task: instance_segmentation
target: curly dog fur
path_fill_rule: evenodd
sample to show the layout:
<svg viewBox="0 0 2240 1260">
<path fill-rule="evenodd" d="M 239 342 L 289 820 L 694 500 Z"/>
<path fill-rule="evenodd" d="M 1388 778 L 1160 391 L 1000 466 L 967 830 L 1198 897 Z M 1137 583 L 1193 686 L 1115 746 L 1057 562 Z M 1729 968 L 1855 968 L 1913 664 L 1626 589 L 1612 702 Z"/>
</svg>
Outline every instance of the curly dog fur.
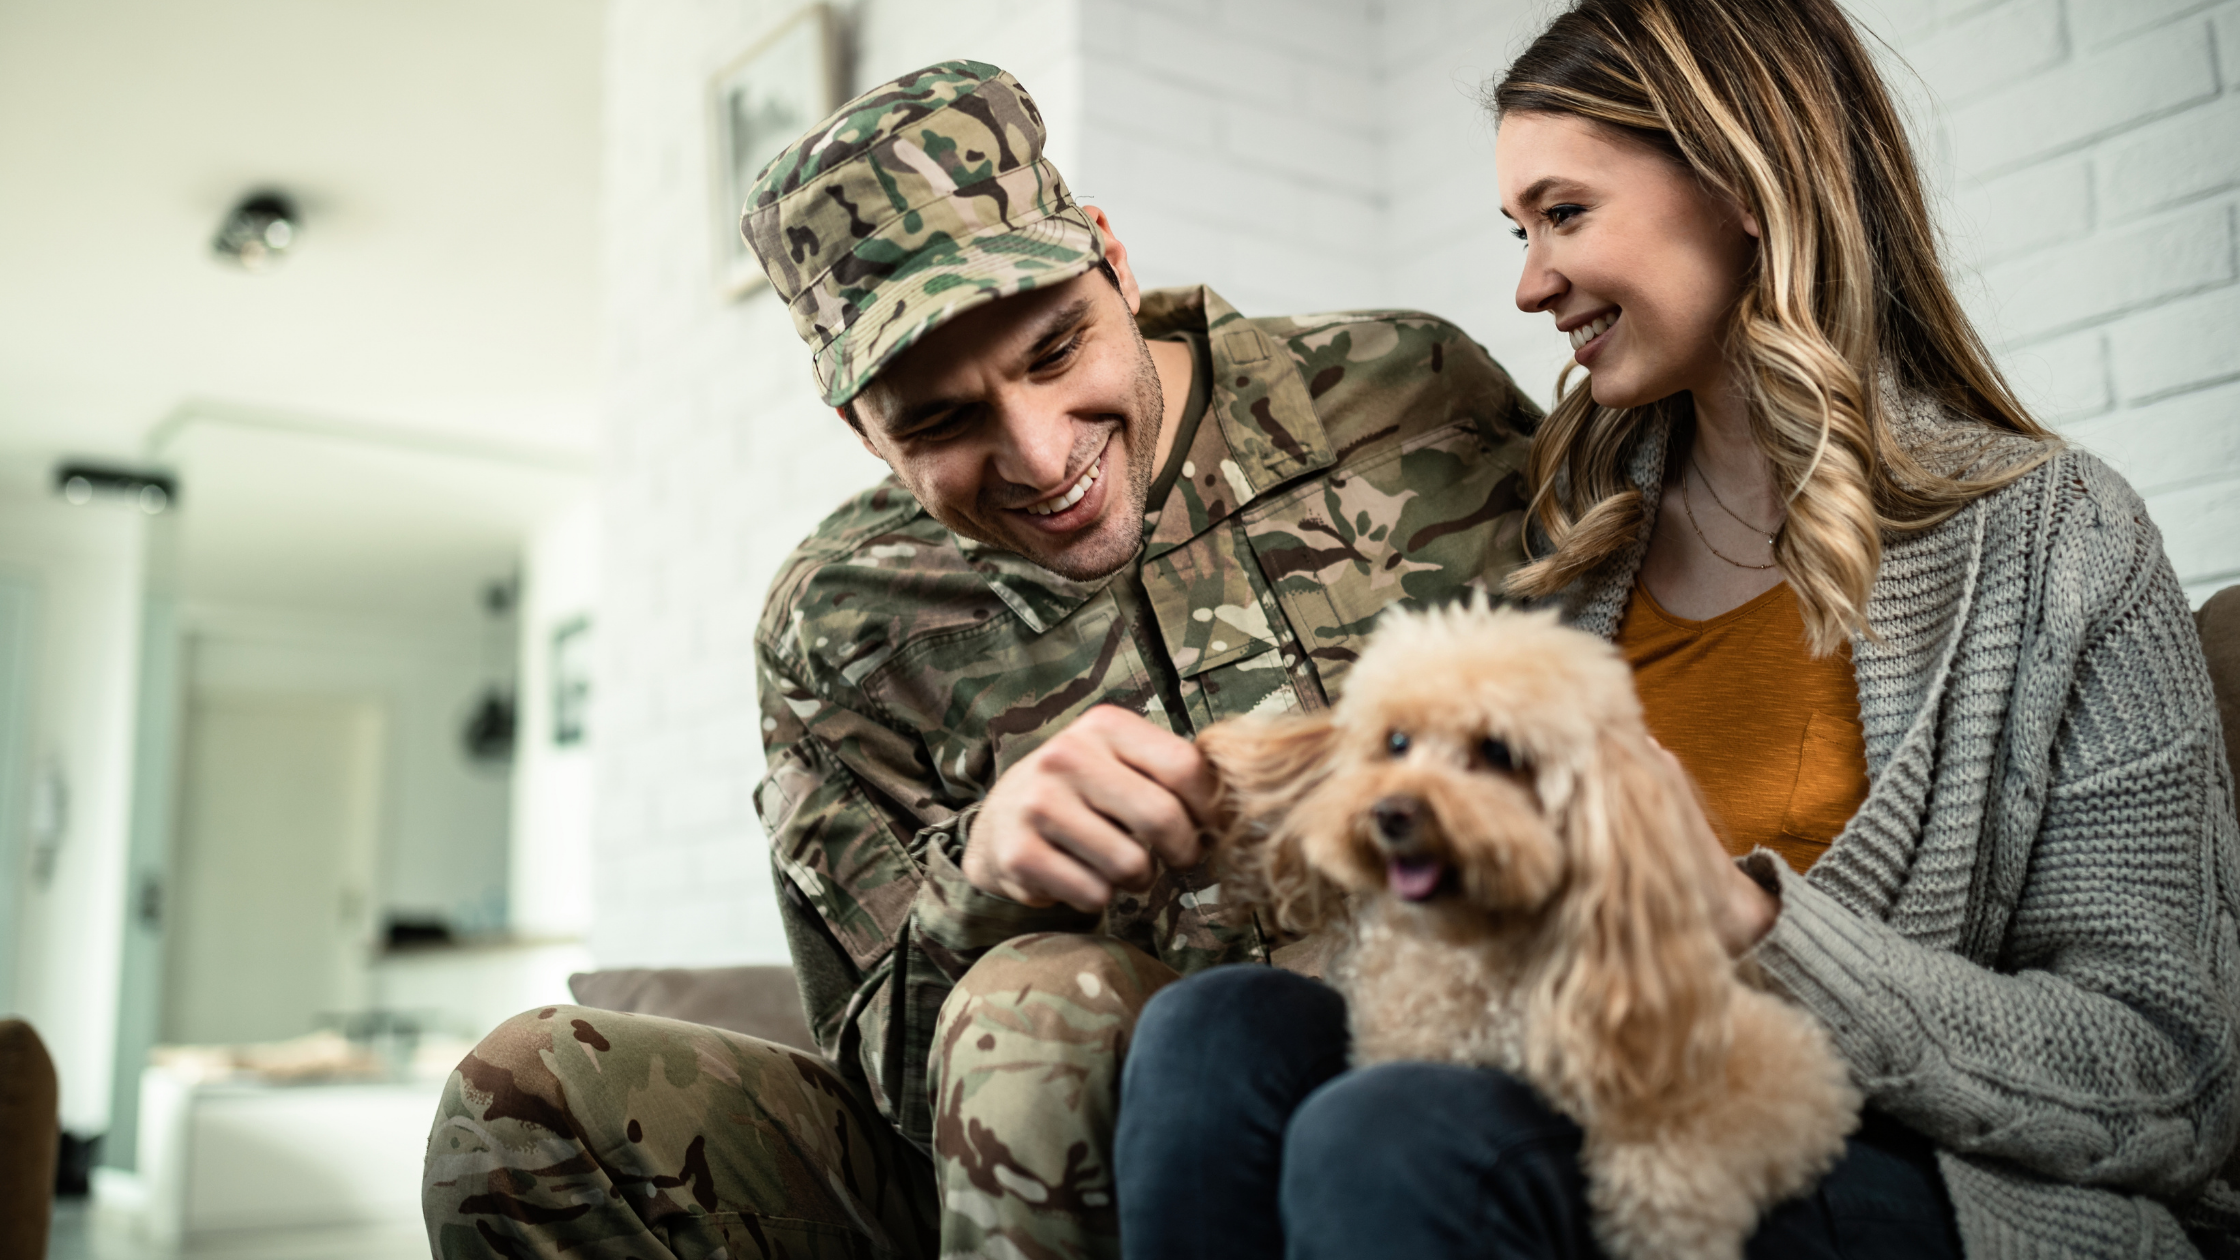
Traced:
<svg viewBox="0 0 2240 1260">
<path fill-rule="evenodd" d="M 1766 1206 L 1806 1190 L 1835 1162 L 1861 1103 L 1823 1028 L 1809 1015 L 1754 986 L 1718 942 L 1705 896 L 1717 857 L 1692 785 L 1652 747 L 1626 665 L 1610 645 L 1539 614 L 1477 607 L 1389 614 L 1351 673 L 1343 700 L 1327 713 L 1224 721 L 1199 737 L 1222 782 L 1221 852 L 1228 894 L 1303 932 L 1344 920 L 1352 938 L 1334 977 L 1349 999 L 1356 1061 L 1439 1060 L 1494 1066 L 1521 1076 L 1586 1132 L 1583 1156 L 1598 1239 L 1617 1258 L 1736 1257 Z"/>
</svg>

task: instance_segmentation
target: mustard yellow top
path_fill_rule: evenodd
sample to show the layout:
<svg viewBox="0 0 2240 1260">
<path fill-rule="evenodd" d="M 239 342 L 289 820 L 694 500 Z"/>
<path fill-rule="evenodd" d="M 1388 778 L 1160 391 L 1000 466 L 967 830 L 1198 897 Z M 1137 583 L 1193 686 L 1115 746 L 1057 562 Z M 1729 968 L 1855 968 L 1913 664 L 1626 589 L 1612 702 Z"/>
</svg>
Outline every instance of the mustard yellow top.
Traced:
<svg viewBox="0 0 2240 1260">
<path fill-rule="evenodd" d="M 1712 821 L 1730 851 L 1738 855 L 1761 845 L 1776 851 L 1800 874 L 1816 861 L 1865 799 L 1868 785 L 1856 684 L 1849 645 L 1824 659 L 1810 657 L 1794 592 L 1785 582 L 1720 616 L 1697 622 L 1670 615 L 1636 582 L 1616 640 L 1632 669 L 1648 729 L 1690 771 L 1700 788 Z"/>
</svg>

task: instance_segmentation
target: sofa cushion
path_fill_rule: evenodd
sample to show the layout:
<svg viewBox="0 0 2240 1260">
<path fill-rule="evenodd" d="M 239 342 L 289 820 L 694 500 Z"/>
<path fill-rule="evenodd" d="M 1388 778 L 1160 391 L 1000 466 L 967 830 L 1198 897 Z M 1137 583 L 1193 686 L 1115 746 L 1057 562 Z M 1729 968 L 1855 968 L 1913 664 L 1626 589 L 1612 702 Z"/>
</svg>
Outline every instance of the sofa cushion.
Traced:
<svg viewBox="0 0 2240 1260">
<path fill-rule="evenodd" d="M 816 1053 L 792 969 L 784 966 L 746 966 L 719 968 L 612 969 L 571 975 L 570 990 L 579 1004 L 593 1008 L 664 1017 L 726 1029 Z"/>
<path fill-rule="evenodd" d="M 2217 591 L 2196 613 L 2196 621 L 2218 705 L 2228 759 L 2233 767 L 2236 780 L 2240 780 L 2240 585 Z"/>
</svg>

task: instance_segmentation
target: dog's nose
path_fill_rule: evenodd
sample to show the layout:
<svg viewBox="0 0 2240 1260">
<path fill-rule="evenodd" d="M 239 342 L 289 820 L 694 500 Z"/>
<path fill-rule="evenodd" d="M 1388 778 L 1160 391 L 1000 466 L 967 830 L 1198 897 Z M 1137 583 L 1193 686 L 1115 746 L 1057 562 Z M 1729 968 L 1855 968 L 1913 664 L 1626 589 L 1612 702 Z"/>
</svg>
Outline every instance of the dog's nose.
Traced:
<svg viewBox="0 0 2240 1260">
<path fill-rule="evenodd" d="M 1380 843 L 1389 848 L 1408 844 L 1415 839 L 1421 804 L 1415 797 L 1395 795 L 1382 798 L 1372 805 L 1370 812 Z"/>
</svg>

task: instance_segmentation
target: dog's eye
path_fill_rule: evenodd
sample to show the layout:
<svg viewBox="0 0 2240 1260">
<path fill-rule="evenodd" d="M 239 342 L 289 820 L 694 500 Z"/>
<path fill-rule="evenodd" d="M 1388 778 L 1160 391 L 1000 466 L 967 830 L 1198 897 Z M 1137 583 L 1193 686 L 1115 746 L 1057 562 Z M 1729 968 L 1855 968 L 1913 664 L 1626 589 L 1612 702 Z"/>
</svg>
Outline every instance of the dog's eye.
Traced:
<svg viewBox="0 0 2240 1260">
<path fill-rule="evenodd" d="M 1501 770 L 1511 770 L 1515 768 L 1515 761 L 1510 748 L 1503 740 L 1487 738 L 1481 741 L 1478 750 L 1480 758 L 1490 768 Z"/>
<path fill-rule="evenodd" d="M 1391 754 L 1397 757 L 1405 754 L 1410 746 L 1410 739 L 1407 733 L 1395 730 L 1388 735 L 1387 746 Z"/>
</svg>

